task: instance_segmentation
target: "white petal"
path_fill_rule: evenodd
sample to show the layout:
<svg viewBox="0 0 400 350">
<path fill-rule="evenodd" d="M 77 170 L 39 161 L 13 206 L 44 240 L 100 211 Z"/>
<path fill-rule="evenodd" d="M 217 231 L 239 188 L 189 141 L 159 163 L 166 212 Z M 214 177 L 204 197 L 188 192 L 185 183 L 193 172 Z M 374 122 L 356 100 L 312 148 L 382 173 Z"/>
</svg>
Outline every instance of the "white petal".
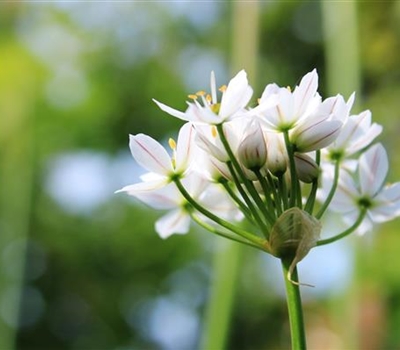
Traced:
<svg viewBox="0 0 400 350">
<path fill-rule="evenodd" d="M 152 100 L 157 104 L 160 109 L 169 114 L 180 119 L 188 121 L 186 120 L 188 120 L 186 114 L 186 113 L 179 111 L 168 106 L 154 99 Z"/>
<path fill-rule="evenodd" d="M 115 193 L 126 192 L 131 196 L 135 196 L 139 193 L 147 192 L 156 190 L 161 188 L 167 184 L 168 183 L 168 179 L 164 177 L 157 180 L 147 181 L 141 182 L 123 187 L 123 188 L 116 191 Z"/>
<path fill-rule="evenodd" d="M 133 156 L 139 165 L 148 170 L 155 173 L 160 174 L 167 176 L 173 171 L 172 165 L 170 157 L 164 148 L 160 143 L 149 136 L 144 134 L 140 134 L 136 135 L 130 135 L 130 149 Z"/>
<path fill-rule="evenodd" d="M 229 158 L 226 152 L 223 148 L 221 144 L 221 148 L 215 144 L 216 140 L 212 139 L 212 136 L 207 137 L 209 136 L 206 134 L 207 131 L 198 128 L 196 133 L 195 140 L 196 144 L 203 150 L 208 153 L 222 162 L 226 162 Z"/>
<path fill-rule="evenodd" d="M 135 193 L 134 196 L 144 203 L 151 207 L 155 209 L 172 209 L 178 207 L 183 202 L 183 198 L 179 191 L 174 184 L 169 184 L 169 185 L 159 189 L 153 190 L 155 191 L 141 192 Z"/>
<path fill-rule="evenodd" d="M 359 173 L 361 189 L 362 193 L 370 195 L 372 197 L 376 195 L 378 191 L 382 188 L 384 182 L 388 171 L 388 160 L 386 152 L 383 146 L 379 143 L 369 148 L 365 153 L 361 155 L 359 162 Z"/>
<path fill-rule="evenodd" d="M 204 107 L 199 104 L 193 103 L 189 103 L 189 107 L 186 112 L 187 120 L 195 123 L 218 124 L 221 122 L 221 118 L 211 111 L 209 107 Z"/>
<path fill-rule="evenodd" d="M 162 217 L 156 222 L 155 227 L 157 232 L 161 238 L 165 239 L 174 234 L 184 234 L 188 232 L 190 224 L 190 218 L 187 213 L 180 209 L 171 211 Z"/>
<path fill-rule="evenodd" d="M 310 125 L 305 125 L 305 128 L 298 133 L 294 141 L 299 152 L 308 152 L 320 149 L 325 147 L 331 144 L 338 136 L 342 127 L 342 123 L 338 120 L 332 120 L 328 121 L 324 120 L 317 123 Z"/>
<path fill-rule="evenodd" d="M 400 202 L 400 183 L 398 182 L 387 186 L 377 195 L 375 199 L 378 201 L 394 204 Z"/>
<path fill-rule="evenodd" d="M 315 69 L 314 70 L 306 74 L 302 79 L 299 85 L 295 89 L 293 93 L 296 113 L 298 116 L 305 112 L 311 99 L 313 98 L 316 93 L 318 86 L 318 75 Z"/>
<path fill-rule="evenodd" d="M 219 116 L 224 120 L 232 116 L 236 112 L 246 107 L 251 98 L 253 92 L 252 88 L 248 85 L 247 75 L 245 71 L 241 70 L 229 83 L 226 90 L 223 94 L 220 107 Z"/>
<path fill-rule="evenodd" d="M 186 170 L 192 154 L 194 147 L 194 141 L 195 131 L 191 123 L 185 123 L 181 128 L 178 135 L 176 153 L 176 157 L 175 161 L 176 161 L 175 167 L 177 172 Z"/>
</svg>

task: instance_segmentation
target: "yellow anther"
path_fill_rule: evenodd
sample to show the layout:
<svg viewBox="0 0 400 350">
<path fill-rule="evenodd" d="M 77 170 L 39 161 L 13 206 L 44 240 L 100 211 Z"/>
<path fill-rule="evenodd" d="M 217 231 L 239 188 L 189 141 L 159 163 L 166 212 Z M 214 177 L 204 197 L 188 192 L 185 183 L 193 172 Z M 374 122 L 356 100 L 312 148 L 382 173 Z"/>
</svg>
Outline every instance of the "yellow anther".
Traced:
<svg viewBox="0 0 400 350">
<path fill-rule="evenodd" d="M 169 138 L 168 142 L 170 147 L 172 150 L 176 150 L 176 143 L 174 139 L 170 138 Z"/>
<path fill-rule="evenodd" d="M 206 95 L 206 92 L 202 90 L 201 90 L 197 92 L 196 93 L 197 96 L 202 96 Z"/>
<path fill-rule="evenodd" d="M 258 98 L 257 101 L 258 104 L 260 104 L 261 98 Z"/>
<path fill-rule="evenodd" d="M 287 89 L 290 93 L 292 90 L 290 86 L 287 86 Z"/>
<path fill-rule="evenodd" d="M 206 97 L 207 102 L 212 102 L 212 98 L 211 95 L 207 94 Z"/>
<path fill-rule="evenodd" d="M 226 85 L 222 85 L 218 90 L 221 92 L 225 92 L 227 88 L 227 86 Z"/>
<path fill-rule="evenodd" d="M 197 95 L 193 94 L 189 94 L 188 97 L 189 98 L 193 100 L 195 100 L 199 97 Z"/>
<path fill-rule="evenodd" d="M 213 113 L 218 114 L 220 109 L 220 103 L 218 103 L 210 105 L 210 108 Z"/>
<path fill-rule="evenodd" d="M 213 125 L 211 128 L 211 133 L 214 138 L 216 138 L 218 133 L 217 134 L 217 130 L 216 126 Z"/>
</svg>

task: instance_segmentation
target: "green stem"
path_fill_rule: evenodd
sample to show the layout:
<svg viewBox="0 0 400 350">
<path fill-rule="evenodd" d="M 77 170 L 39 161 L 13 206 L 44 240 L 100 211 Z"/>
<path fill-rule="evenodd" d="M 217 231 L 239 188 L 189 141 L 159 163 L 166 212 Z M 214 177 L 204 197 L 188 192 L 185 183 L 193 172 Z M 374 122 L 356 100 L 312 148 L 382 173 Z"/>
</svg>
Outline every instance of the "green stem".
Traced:
<svg viewBox="0 0 400 350">
<path fill-rule="evenodd" d="M 261 247 L 265 247 L 265 249 L 268 249 L 268 244 L 264 239 L 244 230 L 237 226 L 230 223 L 220 218 L 209 211 L 194 200 L 186 190 L 179 179 L 173 179 L 180 192 L 190 205 L 191 205 L 202 214 L 204 215 L 221 226 L 235 233 L 236 234 Z"/>
<path fill-rule="evenodd" d="M 287 188 L 286 181 L 283 174 L 278 176 L 278 181 L 279 191 L 281 194 L 283 209 L 284 210 L 288 209 L 289 208 L 288 193 Z"/>
<path fill-rule="evenodd" d="M 282 259 L 282 265 L 285 283 L 286 290 L 287 304 L 289 317 L 291 337 L 292 350 L 306 350 L 306 341 L 304 325 L 303 314 L 300 291 L 298 283 L 292 283 L 294 282 L 298 282 L 297 266 L 292 273 L 292 282 L 287 278 L 291 261 Z"/>
<path fill-rule="evenodd" d="M 226 181 L 220 181 L 221 184 L 234 202 L 235 202 L 242 212 L 246 217 L 252 224 L 255 224 L 254 217 L 253 219 L 252 214 L 248 207 L 242 201 L 237 195 L 231 187 L 228 181 L 224 180 Z"/>
<path fill-rule="evenodd" d="M 312 187 L 311 189 L 306 203 L 304 208 L 305 212 L 306 210 L 311 216 L 314 209 L 315 201 L 319 182 L 317 177 L 312 183 Z M 315 161 L 319 168 L 320 165 L 321 157 L 321 151 L 317 149 L 316 153 L 316 157 Z"/>
<path fill-rule="evenodd" d="M 332 200 L 337 188 L 339 180 L 340 165 L 340 161 L 338 159 L 335 164 L 334 177 L 333 183 L 330 191 L 324 203 L 316 215 L 316 219 L 320 219 L 328 207 Z"/>
<path fill-rule="evenodd" d="M 211 283 L 210 299 L 209 299 L 203 325 L 202 337 L 199 348 L 202 350 L 222 350 L 226 348 L 226 344 L 229 333 L 229 327 L 237 280 L 240 268 L 241 252 L 241 245 L 225 240 L 218 240 L 215 250 L 213 266 L 213 279 Z"/>
<path fill-rule="evenodd" d="M 196 215 L 192 212 L 190 212 L 190 215 L 193 220 L 207 231 L 209 232 L 220 236 L 231 240 L 236 242 L 241 243 L 246 245 L 263 251 L 267 251 L 264 246 L 260 246 L 260 245 L 249 242 L 235 236 L 227 232 L 224 232 L 219 230 L 214 227 L 203 221 Z"/>
<path fill-rule="evenodd" d="M 269 211 L 274 217 L 274 223 L 276 219 L 275 209 L 279 206 L 279 205 L 277 201 L 277 194 L 272 182 L 268 183 L 266 178 L 262 175 L 259 169 L 254 169 L 253 171 L 255 174 L 262 188 L 264 195 L 267 207 Z M 273 200 L 275 203 L 275 208 L 274 205 Z"/>
<path fill-rule="evenodd" d="M 270 225 L 273 225 L 274 221 L 275 221 L 273 217 L 269 214 L 265 207 L 265 205 L 260 197 L 253 184 L 246 176 L 243 172 L 241 167 L 234 154 L 224 133 L 223 124 L 219 124 L 215 126 L 217 127 L 218 134 L 225 149 L 229 157 L 234 170 L 232 175 L 236 172 L 238 179 L 242 181 L 247 190 L 259 209 L 263 214 L 265 218 Z M 233 168 L 230 168 L 231 173 Z"/>
<path fill-rule="evenodd" d="M 361 223 L 366 215 L 367 211 L 365 208 L 361 210 L 359 215 L 357 219 L 352 226 L 347 229 L 341 233 L 332 237 L 318 241 L 316 245 L 319 246 L 324 245 L 335 242 L 336 241 L 340 239 L 345 237 L 353 232 Z"/>
<path fill-rule="evenodd" d="M 259 214 L 259 212 L 256 206 L 249 197 L 244 189 L 241 184 L 238 175 L 235 170 L 232 163 L 228 162 L 226 163 L 233 178 L 236 187 L 244 200 L 250 211 L 254 219 L 263 233 L 269 232 L 269 229 L 267 225 L 262 219 Z"/>
<path fill-rule="evenodd" d="M 285 143 L 288 155 L 291 180 L 290 204 L 290 208 L 296 206 L 296 201 L 298 206 L 300 209 L 302 205 L 301 200 L 300 184 L 297 176 L 294 155 L 294 151 L 293 146 L 289 138 L 289 133 L 287 130 L 283 132 L 284 136 Z"/>
</svg>

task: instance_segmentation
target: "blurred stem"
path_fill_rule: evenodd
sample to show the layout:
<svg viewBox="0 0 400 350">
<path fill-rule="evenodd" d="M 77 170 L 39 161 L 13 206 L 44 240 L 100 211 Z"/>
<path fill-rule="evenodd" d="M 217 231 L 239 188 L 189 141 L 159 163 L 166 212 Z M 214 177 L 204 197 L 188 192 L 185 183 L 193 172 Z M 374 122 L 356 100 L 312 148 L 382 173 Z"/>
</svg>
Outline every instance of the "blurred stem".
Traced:
<svg viewBox="0 0 400 350">
<path fill-rule="evenodd" d="M 358 31 L 357 1 L 320 1 L 324 37 L 325 51 L 327 86 L 327 94 L 334 95 L 340 92 L 343 96 L 348 96 L 354 91 L 360 92 L 361 84 L 361 78 Z M 349 293 L 348 298 L 342 302 L 340 309 L 334 303 L 332 313 L 336 318 L 337 328 L 341 330 L 341 335 L 345 348 L 360 348 L 357 339 L 360 335 L 355 325 L 357 324 L 357 316 L 354 311 L 355 306 L 358 302 L 354 293 Z M 357 98 L 355 105 L 359 105 L 359 98 Z M 348 321 L 343 323 L 343 316 Z"/>
<path fill-rule="evenodd" d="M 297 267 L 295 267 L 291 275 L 292 277 L 292 281 L 288 279 L 289 268 L 291 264 L 291 259 L 286 260 L 282 259 L 283 276 L 285 281 L 286 295 L 289 318 L 291 336 L 292 350 L 301 350 L 306 349 L 306 340 L 304 326 L 303 314 L 300 291 L 298 283 L 293 283 L 298 281 Z"/>
<path fill-rule="evenodd" d="M 32 208 L 32 185 L 34 165 L 34 122 L 33 118 L 35 102 L 37 98 L 37 93 L 42 90 L 37 81 L 38 64 L 12 39 L 1 42 L 2 52 L 0 59 L 0 116 L 0 221 L 1 225 L 0 244 L 0 253 L 2 260 L 0 267 L 0 296 L 1 304 L 0 327 L 0 349 L 17 349 L 16 338 L 18 329 L 25 263 L 26 246 L 29 230 Z"/>
<path fill-rule="evenodd" d="M 242 246 L 233 242 L 218 239 L 217 244 L 215 248 L 215 252 L 213 264 L 213 279 L 211 285 L 211 290 L 209 302 L 207 306 L 203 331 L 203 335 L 201 347 L 202 350 L 221 350 L 226 348 L 226 345 L 232 311 L 232 306 L 234 299 L 237 277 L 241 258 Z"/>
<path fill-rule="evenodd" d="M 316 245 L 319 246 L 329 244 L 341 239 L 345 237 L 355 231 L 362 222 L 365 217 L 367 212 L 367 208 L 363 208 L 360 212 L 360 213 L 357 219 L 352 226 L 347 229 L 339 234 L 329 238 L 321 240 L 318 241 Z"/>
<path fill-rule="evenodd" d="M 354 91 L 359 91 L 361 83 L 359 59 L 357 13 L 357 6 L 356 1 L 344 1 L 346 2 L 326 1 L 321 1 L 322 19 L 324 37 L 326 66 L 327 84 L 328 94 L 333 95 L 340 92 L 343 96 L 348 96 Z"/>
<path fill-rule="evenodd" d="M 200 349 L 205 350 L 222 350 L 226 348 L 230 325 L 230 321 L 236 288 L 236 281 L 238 276 L 242 251 L 242 246 L 228 240 L 222 240 L 218 239 L 214 257 L 213 272 L 213 282 L 211 285 L 211 290 L 210 299 L 206 311 L 206 315 Z M 256 66 L 258 46 L 258 34 L 259 30 L 258 25 L 259 20 L 258 15 L 259 1 L 249 2 L 231 1 L 232 20 L 231 63 L 231 70 L 234 74 L 241 69 L 246 69 L 249 79 L 254 83 L 256 75 Z"/>
</svg>

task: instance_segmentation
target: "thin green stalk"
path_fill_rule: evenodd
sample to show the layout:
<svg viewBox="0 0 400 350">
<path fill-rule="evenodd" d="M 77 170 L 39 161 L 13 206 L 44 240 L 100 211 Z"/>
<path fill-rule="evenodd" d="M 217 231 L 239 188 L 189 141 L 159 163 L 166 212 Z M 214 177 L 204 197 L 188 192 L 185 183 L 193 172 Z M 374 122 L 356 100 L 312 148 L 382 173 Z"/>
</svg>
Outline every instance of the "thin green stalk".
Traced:
<svg viewBox="0 0 400 350">
<path fill-rule="evenodd" d="M 289 203 L 288 192 L 286 182 L 283 174 L 278 176 L 278 181 L 279 191 L 282 195 L 282 199 L 283 209 L 285 210 L 289 208 Z"/>
<path fill-rule="evenodd" d="M 269 186 L 268 182 L 258 169 L 254 169 L 253 171 L 255 174 L 261 186 L 264 193 L 266 204 L 269 211 L 274 217 L 274 222 L 276 218 L 275 209 L 273 202 L 271 198 L 271 193 L 275 200 L 275 205 L 276 207 L 277 197 L 276 192 L 273 186 Z"/>
<path fill-rule="evenodd" d="M 174 179 L 174 182 L 183 196 L 188 202 L 191 205 L 202 214 L 204 215 L 221 226 L 231 231 L 240 236 L 257 245 L 262 246 L 266 244 L 266 240 L 246 231 L 237 226 L 230 223 L 225 220 L 220 218 L 209 211 L 194 200 L 186 190 L 179 179 Z"/>
<path fill-rule="evenodd" d="M 263 214 L 266 220 L 272 225 L 275 221 L 273 217 L 269 214 L 265 207 L 265 205 L 255 188 L 253 183 L 249 180 L 247 178 L 243 172 L 241 167 L 232 151 L 228 141 L 225 136 L 223 128 L 223 124 L 216 125 L 219 136 L 230 159 L 232 165 L 238 176 L 245 186 L 254 201 L 260 210 Z"/>
<path fill-rule="evenodd" d="M 254 219 L 250 210 L 249 209 L 236 194 L 230 186 L 228 182 L 229 181 L 222 181 L 221 184 L 227 192 L 231 198 L 237 205 L 245 216 L 247 220 L 253 224 L 253 225 L 257 225 Z"/>
<path fill-rule="evenodd" d="M 311 216 L 314 209 L 315 202 L 317 190 L 318 188 L 318 179 L 316 179 L 312 182 L 312 186 L 308 197 L 305 205 L 304 210 L 310 214 Z"/>
<path fill-rule="evenodd" d="M 332 237 L 318 241 L 316 245 L 319 246 L 329 244 L 334 242 L 345 237 L 353 232 L 362 222 L 366 215 L 367 211 L 365 208 L 361 210 L 359 215 L 357 219 L 352 226 L 347 229 L 341 233 Z"/>
<path fill-rule="evenodd" d="M 271 188 L 272 188 L 273 192 L 273 195 L 275 199 L 275 207 L 277 216 L 281 215 L 283 213 L 284 209 L 284 205 L 283 201 L 282 196 L 279 190 L 277 190 L 276 185 L 276 181 L 269 172 L 268 172 L 266 176 Z"/>
<path fill-rule="evenodd" d="M 287 278 L 291 261 L 291 259 L 286 260 L 282 258 L 282 265 L 284 278 L 285 282 L 287 303 L 289 318 L 291 336 L 292 350 L 306 350 L 306 339 L 304 325 L 303 314 L 300 291 L 298 281 L 297 267 L 293 270 L 292 275 L 292 282 Z"/>
<path fill-rule="evenodd" d="M 314 209 L 316 196 L 317 191 L 319 182 L 317 177 L 312 183 L 312 187 L 311 189 L 305 205 L 304 210 L 308 212 L 311 216 Z M 316 157 L 315 161 L 319 168 L 320 165 L 321 157 L 321 151 L 317 149 L 316 153 Z"/>
<path fill-rule="evenodd" d="M 249 197 L 246 191 L 244 190 L 236 172 L 231 162 L 227 162 L 227 165 L 233 178 L 235 184 L 243 198 L 250 210 L 253 216 L 259 227 L 262 231 L 264 233 L 269 231 L 269 229 L 267 225 L 262 219 L 259 214 L 259 211 L 256 206 L 253 202 Z"/>
<path fill-rule="evenodd" d="M 297 176 L 295 163 L 293 146 L 290 141 L 289 137 L 289 133 L 287 130 L 283 132 L 284 136 L 285 143 L 288 155 L 289 161 L 290 172 L 291 180 L 290 206 L 291 207 L 298 206 L 300 209 L 302 205 L 301 200 L 300 184 Z"/>
<path fill-rule="evenodd" d="M 339 180 L 340 165 L 340 161 L 338 159 L 335 164 L 334 177 L 332 186 L 327 198 L 322 206 L 316 215 L 316 219 L 320 219 L 328 207 L 332 200 L 337 188 Z"/>
<path fill-rule="evenodd" d="M 263 251 L 267 251 L 264 246 L 257 245 L 248 241 L 244 240 L 233 235 L 227 232 L 224 232 L 219 230 L 200 219 L 199 217 L 192 212 L 190 212 L 190 215 L 193 220 L 207 231 L 209 232 L 220 236 L 231 240 L 236 242 L 241 243 L 246 245 Z"/>
</svg>

